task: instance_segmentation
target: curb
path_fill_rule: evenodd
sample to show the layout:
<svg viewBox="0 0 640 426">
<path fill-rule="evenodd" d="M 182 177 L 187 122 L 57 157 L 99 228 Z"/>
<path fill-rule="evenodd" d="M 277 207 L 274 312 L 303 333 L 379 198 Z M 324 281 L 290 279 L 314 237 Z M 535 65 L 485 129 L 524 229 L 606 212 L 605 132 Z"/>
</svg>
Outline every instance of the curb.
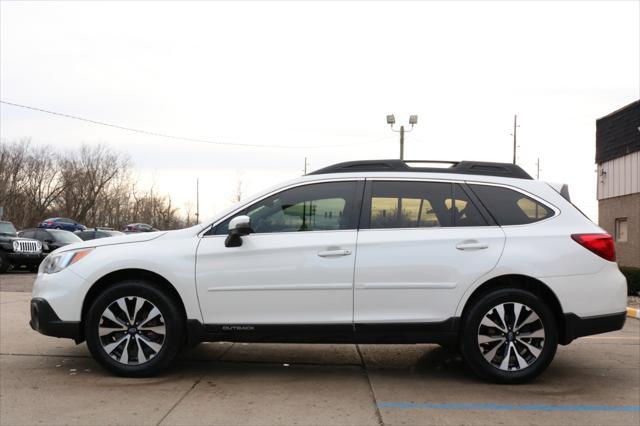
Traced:
<svg viewBox="0 0 640 426">
<path fill-rule="evenodd" d="M 640 309 L 635 308 L 627 307 L 627 316 L 630 317 L 638 319 L 640 319 Z"/>
</svg>

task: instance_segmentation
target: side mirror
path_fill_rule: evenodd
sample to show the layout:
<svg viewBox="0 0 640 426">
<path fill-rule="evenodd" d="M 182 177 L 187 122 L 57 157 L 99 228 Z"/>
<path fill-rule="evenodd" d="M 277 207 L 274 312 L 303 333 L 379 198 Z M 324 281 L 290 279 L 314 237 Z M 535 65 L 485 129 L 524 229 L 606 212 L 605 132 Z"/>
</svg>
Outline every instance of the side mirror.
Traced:
<svg viewBox="0 0 640 426">
<path fill-rule="evenodd" d="M 242 245 L 242 236 L 247 235 L 252 232 L 250 224 L 250 217 L 245 215 L 241 215 L 233 218 L 229 223 L 229 234 L 225 241 L 225 247 L 238 247 Z"/>
</svg>

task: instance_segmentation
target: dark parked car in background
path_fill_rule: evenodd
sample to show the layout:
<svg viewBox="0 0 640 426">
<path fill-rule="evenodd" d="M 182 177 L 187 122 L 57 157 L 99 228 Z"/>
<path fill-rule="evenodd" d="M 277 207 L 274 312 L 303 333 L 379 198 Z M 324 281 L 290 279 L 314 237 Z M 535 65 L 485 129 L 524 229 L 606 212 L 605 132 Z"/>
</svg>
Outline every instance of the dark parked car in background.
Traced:
<svg viewBox="0 0 640 426">
<path fill-rule="evenodd" d="M 75 234 L 81 239 L 85 241 L 89 240 L 126 235 L 122 232 L 111 229 L 93 228 L 95 229 L 90 229 L 82 231 L 77 231 Z"/>
<path fill-rule="evenodd" d="M 86 229 L 85 226 L 71 219 L 65 218 L 49 218 L 41 222 L 38 226 L 38 228 L 59 229 L 73 232 L 78 231 L 82 231 Z"/>
<path fill-rule="evenodd" d="M 126 233 L 147 232 L 151 232 L 158 231 L 158 229 L 152 227 L 151 225 L 143 223 L 135 223 L 127 225 L 124 231 Z"/>
<path fill-rule="evenodd" d="M 42 243 L 42 249 L 44 253 L 49 253 L 56 249 L 69 244 L 83 241 L 73 233 L 69 231 L 53 229 L 32 228 L 23 230 L 18 233 L 19 237 L 35 239 Z"/>
<path fill-rule="evenodd" d="M 43 258 L 42 251 L 43 246 L 41 242 L 35 240 L 18 237 L 16 230 L 12 223 L 7 221 L 0 221 L 0 273 L 6 272 L 11 265 L 15 269 L 24 266 L 33 271 L 37 270 L 40 263 Z"/>
</svg>

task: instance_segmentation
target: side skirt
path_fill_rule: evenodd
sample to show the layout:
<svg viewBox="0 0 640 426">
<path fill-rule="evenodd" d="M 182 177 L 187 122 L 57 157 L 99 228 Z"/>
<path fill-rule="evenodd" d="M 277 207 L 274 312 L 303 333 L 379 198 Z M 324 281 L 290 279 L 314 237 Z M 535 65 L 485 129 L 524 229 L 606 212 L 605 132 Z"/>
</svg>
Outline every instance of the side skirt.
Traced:
<svg viewBox="0 0 640 426">
<path fill-rule="evenodd" d="M 203 324 L 196 320 L 187 320 L 188 343 L 193 345 L 201 341 L 263 342 L 278 343 L 388 343 L 401 344 L 424 343 L 439 343 L 448 344 L 457 342 L 460 321 L 458 317 L 453 317 L 441 322 L 417 323 L 369 323 L 347 324 Z"/>
</svg>

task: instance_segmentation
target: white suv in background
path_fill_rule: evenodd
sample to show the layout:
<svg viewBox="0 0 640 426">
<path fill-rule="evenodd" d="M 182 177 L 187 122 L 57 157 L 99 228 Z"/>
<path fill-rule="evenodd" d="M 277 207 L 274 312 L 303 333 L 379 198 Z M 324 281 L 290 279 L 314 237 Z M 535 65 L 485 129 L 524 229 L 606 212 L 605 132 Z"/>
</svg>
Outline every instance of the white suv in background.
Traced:
<svg viewBox="0 0 640 426">
<path fill-rule="evenodd" d="M 552 362 L 558 343 L 567 344 L 577 337 L 621 329 L 625 321 L 626 283 L 616 264 L 613 239 L 571 205 L 566 188 L 534 180 L 517 165 L 460 161 L 445 168 L 388 160 L 345 162 L 325 168 L 260 194 L 204 224 L 177 231 L 148 233 L 76 243 L 54 251 L 41 265 L 31 300 L 31 327 L 43 334 L 85 341 L 94 357 L 109 371 L 124 376 L 150 376 L 168 367 L 183 346 L 192 346 L 201 341 L 381 343 L 436 343 L 458 347 L 473 371 L 485 379 L 505 383 L 525 382 L 541 373 Z"/>
</svg>

